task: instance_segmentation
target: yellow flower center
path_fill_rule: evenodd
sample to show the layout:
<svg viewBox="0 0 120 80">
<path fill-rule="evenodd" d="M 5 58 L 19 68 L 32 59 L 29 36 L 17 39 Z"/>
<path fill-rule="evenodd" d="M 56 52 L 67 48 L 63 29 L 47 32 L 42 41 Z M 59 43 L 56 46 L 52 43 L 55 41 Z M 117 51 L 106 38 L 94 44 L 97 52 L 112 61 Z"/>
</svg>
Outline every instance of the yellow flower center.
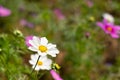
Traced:
<svg viewBox="0 0 120 80">
<path fill-rule="evenodd" d="M 47 51 L 47 47 L 42 45 L 40 47 L 39 45 L 39 50 L 42 52 L 46 52 Z"/>
<path fill-rule="evenodd" d="M 42 61 L 38 61 L 37 65 L 40 66 L 44 63 Z"/>
<path fill-rule="evenodd" d="M 107 27 L 107 30 L 111 32 L 112 30 L 112 28 L 111 27 Z"/>
</svg>

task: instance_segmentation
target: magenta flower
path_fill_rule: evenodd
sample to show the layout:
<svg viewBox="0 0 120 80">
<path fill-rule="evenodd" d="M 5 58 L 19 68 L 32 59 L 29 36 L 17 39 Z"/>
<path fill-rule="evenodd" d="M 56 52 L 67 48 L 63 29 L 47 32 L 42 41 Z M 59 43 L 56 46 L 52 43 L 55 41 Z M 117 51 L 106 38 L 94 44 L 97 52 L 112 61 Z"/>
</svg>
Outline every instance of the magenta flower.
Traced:
<svg viewBox="0 0 120 80">
<path fill-rule="evenodd" d="M 5 8 L 4 7 L 0 5 L 0 17 L 6 17 L 10 15 L 11 13 L 11 11 L 9 9 Z"/>
<path fill-rule="evenodd" d="M 63 20 L 65 17 L 61 11 L 60 9 L 56 9 L 55 8 L 54 13 L 59 20 Z"/>
<path fill-rule="evenodd" d="M 50 70 L 50 72 L 52 76 L 54 79 L 55 80 L 63 80 L 57 72 L 53 70 Z"/>
<path fill-rule="evenodd" d="M 31 46 L 33 46 L 29 43 L 30 42 L 28 41 L 33 39 L 33 36 L 28 36 L 25 38 L 25 42 L 28 47 Z"/>
<path fill-rule="evenodd" d="M 115 38 L 119 38 L 120 28 L 120 26 L 116 25 L 113 24 L 115 23 L 111 23 L 104 19 L 103 22 L 97 22 L 97 26 L 98 26 L 102 29 L 103 29 L 106 34 L 110 34 L 111 36 L 111 37 Z"/>
</svg>

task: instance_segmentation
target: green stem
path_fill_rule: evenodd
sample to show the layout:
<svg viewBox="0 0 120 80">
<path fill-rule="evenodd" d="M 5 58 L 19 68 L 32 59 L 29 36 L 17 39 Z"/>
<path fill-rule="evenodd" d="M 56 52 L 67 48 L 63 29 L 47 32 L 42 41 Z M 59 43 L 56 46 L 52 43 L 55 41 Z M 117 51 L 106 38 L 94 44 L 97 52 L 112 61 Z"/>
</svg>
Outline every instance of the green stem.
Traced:
<svg viewBox="0 0 120 80">
<path fill-rule="evenodd" d="M 35 69 L 39 60 L 40 56 L 40 54 L 35 65 L 30 74 L 31 75 Z"/>
<path fill-rule="evenodd" d="M 39 55 L 36 63 L 30 74 L 31 75 L 35 69 L 35 67 L 36 67 L 40 57 L 40 55 Z M 26 76 L 25 79 L 27 78 Z"/>
</svg>

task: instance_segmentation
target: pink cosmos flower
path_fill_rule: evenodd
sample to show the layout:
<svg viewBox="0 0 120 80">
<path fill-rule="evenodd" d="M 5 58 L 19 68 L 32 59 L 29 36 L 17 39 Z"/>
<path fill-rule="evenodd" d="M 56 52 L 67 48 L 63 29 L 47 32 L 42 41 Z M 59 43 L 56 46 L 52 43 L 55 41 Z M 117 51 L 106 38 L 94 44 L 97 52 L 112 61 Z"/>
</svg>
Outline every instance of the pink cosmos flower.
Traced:
<svg viewBox="0 0 120 80">
<path fill-rule="evenodd" d="M 29 43 L 30 42 L 28 41 L 33 39 L 33 36 L 28 36 L 25 38 L 25 42 L 28 47 L 31 46 L 33 46 Z"/>
<path fill-rule="evenodd" d="M 54 13 L 59 20 L 63 20 L 65 17 L 61 11 L 60 9 L 56 9 L 55 8 Z"/>
<path fill-rule="evenodd" d="M 9 9 L 5 8 L 4 7 L 0 5 L 0 17 L 6 17 L 10 15 L 11 13 L 11 11 Z"/>
<path fill-rule="evenodd" d="M 63 80 L 57 72 L 53 70 L 50 70 L 50 72 L 52 76 L 54 79 L 55 80 Z"/>
<path fill-rule="evenodd" d="M 116 25 L 113 24 L 115 23 L 111 23 L 104 19 L 103 22 L 97 22 L 97 26 L 98 26 L 102 29 L 103 29 L 106 34 L 110 34 L 112 38 L 119 38 L 120 30 L 120 26 Z"/>
<path fill-rule="evenodd" d="M 21 19 L 20 22 L 20 23 L 22 26 L 26 26 L 27 22 L 25 19 Z"/>
<path fill-rule="evenodd" d="M 34 24 L 29 22 L 28 21 L 27 25 L 29 28 L 33 28 L 34 26 Z"/>
<path fill-rule="evenodd" d="M 26 26 L 30 28 L 33 28 L 34 26 L 34 24 L 30 22 L 26 21 L 28 20 L 22 19 L 20 21 L 21 26 Z"/>
<path fill-rule="evenodd" d="M 87 6 L 91 8 L 93 6 L 93 2 L 90 0 L 86 0 L 86 2 Z"/>
</svg>

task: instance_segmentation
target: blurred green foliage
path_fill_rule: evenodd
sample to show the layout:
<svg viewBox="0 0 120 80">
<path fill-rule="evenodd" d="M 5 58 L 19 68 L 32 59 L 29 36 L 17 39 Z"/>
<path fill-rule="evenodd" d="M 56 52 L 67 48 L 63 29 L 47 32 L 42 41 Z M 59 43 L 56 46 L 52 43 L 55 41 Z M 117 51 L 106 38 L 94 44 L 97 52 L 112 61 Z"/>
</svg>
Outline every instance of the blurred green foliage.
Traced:
<svg viewBox="0 0 120 80">
<path fill-rule="evenodd" d="M 31 52 L 27 50 L 27 47 L 25 46 L 24 37 L 30 35 L 45 36 L 52 42 L 56 43 L 60 51 L 61 51 L 56 60 L 56 62 L 58 61 L 61 66 L 60 73 L 63 79 L 66 80 L 119 80 L 120 78 L 120 66 L 119 61 L 120 63 L 119 39 L 116 39 L 116 40 L 112 38 L 108 35 L 103 32 L 100 28 L 96 26 L 96 22 L 98 21 L 102 21 L 102 14 L 104 13 L 108 13 L 112 14 L 115 18 L 115 22 L 116 24 L 120 24 L 119 17 L 120 19 L 120 1 L 118 0 L 11 0 L 0 0 L 0 5 L 10 9 L 12 13 L 10 16 L 6 17 L 0 17 L 0 80 L 25 80 L 25 77 L 29 79 L 30 80 L 36 80 L 40 77 L 39 75 L 43 76 L 42 77 L 42 78 L 38 80 L 51 80 L 53 79 L 49 78 L 49 73 L 44 74 L 39 74 L 37 78 L 36 75 L 36 71 L 34 74 L 30 75 L 31 69 L 32 71 L 31 67 L 28 62 Z M 33 24 L 34 24 L 34 27 L 24 26 L 21 25 L 20 22 L 21 19 L 24 19 Z M 55 9 L 60 9 L 63 15 L 64 15 L 64 19 L 60 19 L 55 15 L 54 10 Z M 23 35 L 21 36 L 17 34 L 17 36 L 14 32 L 17 28 L 21 31 Z"/>
</svg>

